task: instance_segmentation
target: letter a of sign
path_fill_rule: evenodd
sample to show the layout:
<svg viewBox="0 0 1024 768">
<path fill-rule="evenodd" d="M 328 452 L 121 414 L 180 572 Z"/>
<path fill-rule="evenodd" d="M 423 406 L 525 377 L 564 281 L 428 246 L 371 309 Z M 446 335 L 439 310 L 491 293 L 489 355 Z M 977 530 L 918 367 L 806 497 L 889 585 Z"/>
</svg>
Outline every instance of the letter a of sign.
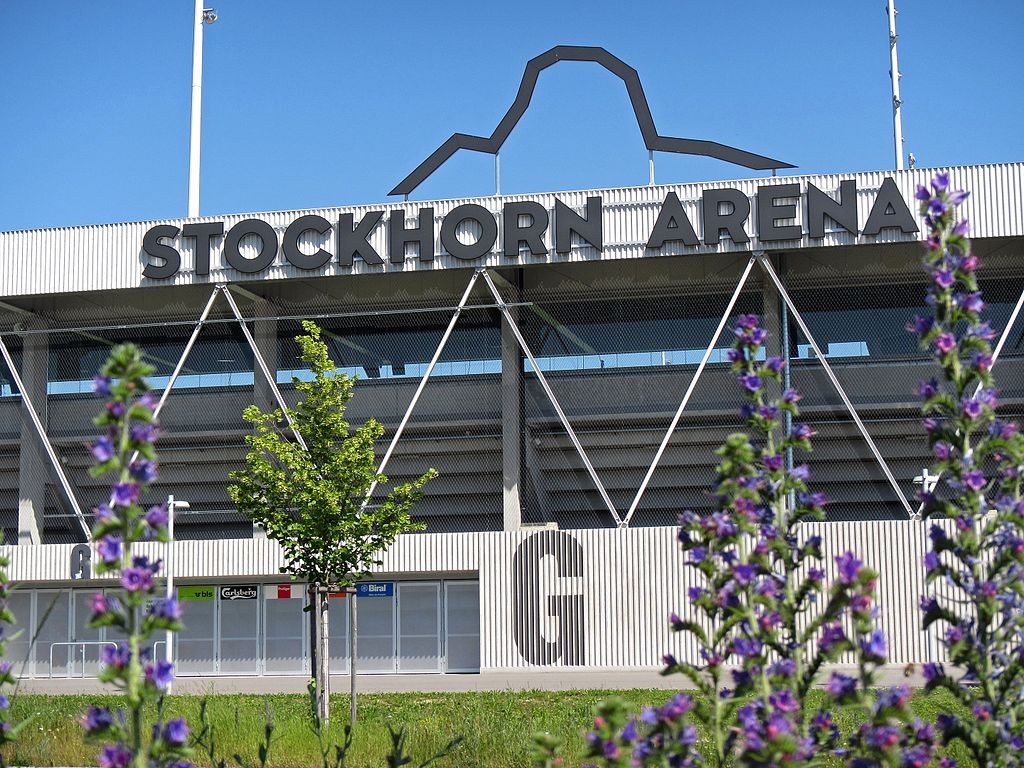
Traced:
<svg viewBox="0 0 1024 768">
<path fill-rule="evenodd" d="M 692 225 L 685 212 L 678 197 L 675 192 L 669 192 L 662 206 L 646 247 L 652 249 L 660 249 L 666 242 L 679 241 L 688 246 L 695 246 L 701 244 Z"/>
</svg>

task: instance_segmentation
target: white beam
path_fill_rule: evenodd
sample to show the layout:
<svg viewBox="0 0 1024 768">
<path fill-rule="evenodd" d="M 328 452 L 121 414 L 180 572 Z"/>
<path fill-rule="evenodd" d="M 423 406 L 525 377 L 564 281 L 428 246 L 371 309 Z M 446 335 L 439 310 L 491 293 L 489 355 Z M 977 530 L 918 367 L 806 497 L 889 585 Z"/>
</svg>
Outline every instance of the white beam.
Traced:
<svg viewBox="0 0 1024 768">
<path fill-rule="evenodd" d="M 872 453 L 909 517 L 914 518 L 915 516 L 911 506 L 888 465 L 866 428 L 858 413 L 810 331 L 798 309 L 795 305 L 765 254 L 761 253 L 756 256 L 763 270 L 773 282 L 789 308 L 804 335 L 807 339 L 826 374 L 839 395 Z"/>
<path fill-rule="evenodd" d="M 683 398 L 662 441 L 623 521 L 625 527 L 627 527 L 639 504 L 677 426 L 697 384 L 730 316 L 755 262 L 757 256 L 751 255 L 742 273 L 717 327 L 688 386 Z"/>
</svg>

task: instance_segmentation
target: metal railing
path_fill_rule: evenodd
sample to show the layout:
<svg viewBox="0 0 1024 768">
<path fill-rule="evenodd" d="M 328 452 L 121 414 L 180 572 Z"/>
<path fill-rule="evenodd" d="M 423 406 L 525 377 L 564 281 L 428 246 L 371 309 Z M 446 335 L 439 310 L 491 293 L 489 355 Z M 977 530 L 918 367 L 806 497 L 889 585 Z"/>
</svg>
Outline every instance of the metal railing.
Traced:
<svg viewBox="0 0 1024 768">
<path fill-rule="evenodd" d="M 86 660 L 86 646 L 109 646 L 117 649 L 117 643 L 110 641 L 72 641 L 68 642 L 54 642 L 49 644 L 49 664 L 48 677 L 52 678 L 54 665 L 53 660 L 53 654 L 56 647 L 81 648 L 81 672 L 80 677 L 85 678 Z M 72 654 L 69 650 L 67 661 L 67 673 L 64 677 L 72 677 Z"/>
</svg>

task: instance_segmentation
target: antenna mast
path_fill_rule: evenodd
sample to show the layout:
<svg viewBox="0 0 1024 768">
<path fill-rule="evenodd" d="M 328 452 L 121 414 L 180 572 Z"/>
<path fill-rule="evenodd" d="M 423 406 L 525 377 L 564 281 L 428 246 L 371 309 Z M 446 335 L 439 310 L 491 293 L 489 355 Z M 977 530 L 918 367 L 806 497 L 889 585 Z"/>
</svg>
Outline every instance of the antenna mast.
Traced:
<svg viewBox="0 0 1024 768">
<path fill-rule="evenodd" d="M 900 82 L 901 77 L 898 66 L 896 20 L 895 0 L 887 0 L 887 11 L 889 26 L 890 60 L 890 73 L 892 90 L 894 143 L 896 170 L 904 170 L 903 149 L 903 135 L 901 113 Z"/>
</svg>

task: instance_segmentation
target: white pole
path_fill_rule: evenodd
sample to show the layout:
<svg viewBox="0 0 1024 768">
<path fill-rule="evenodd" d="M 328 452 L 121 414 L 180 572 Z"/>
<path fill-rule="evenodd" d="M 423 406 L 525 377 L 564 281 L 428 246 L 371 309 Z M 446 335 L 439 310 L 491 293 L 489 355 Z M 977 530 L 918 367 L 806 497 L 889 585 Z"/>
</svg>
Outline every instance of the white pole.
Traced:
<svg viewBox="0 0 1024 768">
<path fill-rule="evenodd" d="M 174 536 L 174 522 L 175 500 L 173 495 L 169 495 L 167 501 L 168 525 L 168 542 L 165 548 L 166 592 L 166 597 L 169 601 L 173 596 L 173 567 L 172 559 Z M 172 632 L 168 629 L 165 634 L 165 660 L 169 663 L 173 663 L 172 652 Z"/>
<path fill-rule="evenodd" d="M 892 87 L 893 121 L 896 170 L 904 170 L 903 149 L 903 136 L 901 116 L 900 77 L 898 64 L 897 47 L 896 18 L 895 0 L 888 0 L 887 9 L 889 25 L 890 59 L 890 72 Z"/>
<path fill-rule="evenodd" d="M 195 0 L 192 78 L 190 144 L 188 188 L 188 218 L 199 217 L 200 138 L 201 124 L 203 46 L 204 0 Z"/>
</svg>

